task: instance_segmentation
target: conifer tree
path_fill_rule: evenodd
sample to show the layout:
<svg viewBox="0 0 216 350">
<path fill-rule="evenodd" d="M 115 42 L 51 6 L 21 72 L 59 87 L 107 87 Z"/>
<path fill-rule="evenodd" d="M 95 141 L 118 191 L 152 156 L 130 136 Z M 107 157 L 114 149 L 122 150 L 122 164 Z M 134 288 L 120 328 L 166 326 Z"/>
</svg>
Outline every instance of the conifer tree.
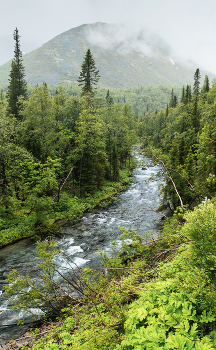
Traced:
<svg viewBox="0 0 216 350">
<path fill-rule="evenodd" d="M 177 101 L 177 97 L 178 96 L 174 95 L 174 91 L 172 88 L 171 94 L 171 98 L 169 103 L 169 107 L 171 108 L 175 108 L 176 107 L 178 102 Z"/>
<path fill-rule="evenodd" d="M 166 118 L 168 116 L 169 112 L 169 107 L 167 103 L 166 112 Z"/>
<path fill-rule="evenodd" d="M 178 104 L 177 97 L 178 96 L 174 95 L 173 102 L 173 108 L 176 108 L 177 104 Z"/>
<path fill-rule="evenodd" d="M 82 68 L 78 81 L 80 87 L 81 85 L 82 92 L 82 96 L 87 93 L 92 93 L 90 94 L 94 95 L 96 91 L 95 92 L 96 88 L 94 87 L 98 82 L 100 77 L 99 74 L 99 70 L 97 70 L 95 66 L 95 62 L 92 56 L 90 49 L 88 49 L 81 67 Z"/>
<path fill-rule="evenodd" d="M 106 97 L 105 97 L 108 103 L 110 97 L 109 88 L 107 91 Z"/>
<path fill-rule="evenodd" d="M 169 103 L 169 107 L 172 108 L 173 108 L 174 98 L 174 91 L 172 88 L 170 102 Z"/>
<path fill-rule="evenodd" d="M 11 69 L 9 77 L 9 82 L 7 94 L 7 100 L 8 102 L 7 111 L 10 116 L 10 114 L 14 115 L 17 119 L 21 119 L 19 114 L 20 110 L 20 105 L 18 101 L 19 96 L 23 96 L 26 100 L 27 96 L 27 84 L 25 80 L 25 72 L 22 60 L 22 53 L 20 49 L 20 35 L 18 34 L 18 30 L 16 27 L 13 37 L 15 41 L 14 59 L 12 61 L 11 65 Z"/>
<path fill-rule="evenodd" d="M 185 88 L 183 85 L 181 98 L 180 102 L 184 104 L 185 102 Z"/>
<path fill-rule="evenodd" d="M 185 100 L 186 104 L 191 102 L 192 96 L 191 90 L 191 86 L 189 85 L 186 86 L 185 95 Z"/>
<path fill-rule="evenodd" d="M 114 104 L 113 103 L 113 99 L 110 94 L 109 89 L 108 90 L 106 96 L 106 100 L 108 105 Z"/>
<path fill-rule="evenodd" d="M 202 92 L 205 93 L 209 91 L 209 80 L 208 75 L 205 75 L 205 78 L 204 83 L 202 88 Z"/>
<path fill-rule="evenodd" d="M 194 96 L 199 96 L 200 92 L 200 81 L 201 75 L 199 69 L 200 68 L 197 68 L 194 75 L 194 81 L 193 90 Z"/>
<path fill-rule="evenodd" d="M 191 119 L 192 125 L 196 131 L 197 132 L 199 131 L 200 123 L 200 114 L 198 108 L 198 96 L 195 96 L 191 111 Z"/>
</svg>

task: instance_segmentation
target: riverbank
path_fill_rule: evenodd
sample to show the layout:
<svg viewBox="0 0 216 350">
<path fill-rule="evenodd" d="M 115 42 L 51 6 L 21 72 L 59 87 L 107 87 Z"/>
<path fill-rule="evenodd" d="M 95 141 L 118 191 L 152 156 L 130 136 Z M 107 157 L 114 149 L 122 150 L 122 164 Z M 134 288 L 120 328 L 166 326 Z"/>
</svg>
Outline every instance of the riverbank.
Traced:
<svg viewBox="0 0 216 350">
<path fill-rule="evenodd" d="M 19 340 L 17 345 L 26 344 L 22 349 L 47 350 L 55 349 L 94 350 L 164 349 L 169 350 L 173 349 L 210 350 L 216 349 L 216 307 L 215 294 L 216 290 L 215 275 L 216 264 L 215 247 L 215 218 L 216 212 L 215 201 L 206 200 L 191 212 L 176 212 L 172 218 L 166 220 L 162 236 L 157 240 L 153 240 L 145 244 L 141 244 L 141 237 L 127 230 L 123 232 L 121 239 L 122 247 L 114 249 L 112 259 L 105 255 L 103 267 L 96 271 L 85 270 L 84 274 L 86 287 L 83 298 L 77 301 L 69 300 L 67 306 L 62 309 L 58 324 L 50 324 L 27 334 Z M 7 349 L 12 349 L 14 345 L 8 345 Z"/>
<path fill-rule="evenodd" d="M 135 152 L 134 156 L 137 161 L 137 166 L 133 171 L 133 183 L 126 189 L 120 193 L 118 186 L 115 190 L 118 194 L 117 200 L 113 200 L 111 204 L 104 208 L 100 206 L 86 213 L 78 220 L 74 224 L 70 221 L 63 226 L 59 235 L 51 235 L 56 241 L 56 248 L 64 253 L 81 268 L 88 267 L 96 269 L 101 266 L 102 258 L 98 253 L 98 250 L 105 251 L 110 257 L 112 250 L 112 242 L 115 238 L 119 244 L 121 232 L 118 228 L 120 226 L 135 231 L 142 236 L 144 240 L 158 237 L 158 224 L 163 214 L 155 212 L 160 203 L 159 188 L 162 180 L 156 176 L 160 168 L 152 163 L 151 159 Z M 21 241 L 3 248 L 0 253 L 1 264 L 0 265 L 0 290 L 4 293 L 5 287 L 5 274 L 14 269 L 18 272 L 19 276 L 31 275 L 29 270 L 33 268 L 32 275 L 36 284 L 36 286 L 41 276 L 41 270 L 37 266 L 39 262 L 36 252 L 36 244 L 28 238 Z M 20 338 L 31 325 L 31 320 L 26 312 L 19 309 L 11 309 L 10 299 L 4 298 L 4 294 L 0 300 L 1 319 L 0 322 L 0 331 L 2 339 L 2 344 L 7 342 L 12 339 Z M 55 261 L 63 274 L 66 272 L 64 262 L 61 257 L 57 255 Z M 15 326 L 21 317 L 24 322 L 24 326 Z M 147 230 L 151 232 L 150 236 L 145 237 Z"/>
<path fill-rule="evenodd" d="M 124 169 L 120 170 L 119 178 L 118 182 L 105 181 L 104 185 L 95 194 L 82 198 L 74 197 L 70 198 L 66 192 L 62 192 L 59 203 L 52 203 L 52 206 L 50 207 L 51 198 L 47 197 L 46 199 L 48 203 L 46 208 L 43 204 L 43 212 L 27 210 L 23 208 L 14 213 L 14 217 L 9 228 L 0 230 L 0 249 L 8 245 L 29 237 L 37 240 L 49 233 L 56 232 L 61 228 L 62 219 L 64 223 L 68 221 L 75 221 L 82 217 L 84 213 L 93 209 L 99 206 L 104 207 L 110 203 L 118 194 L 130 185 L 133 180 L 132 175 L 132 170 L 136 163 L 133 161 L 132 166 L 128 169 Z"/>
</svg>

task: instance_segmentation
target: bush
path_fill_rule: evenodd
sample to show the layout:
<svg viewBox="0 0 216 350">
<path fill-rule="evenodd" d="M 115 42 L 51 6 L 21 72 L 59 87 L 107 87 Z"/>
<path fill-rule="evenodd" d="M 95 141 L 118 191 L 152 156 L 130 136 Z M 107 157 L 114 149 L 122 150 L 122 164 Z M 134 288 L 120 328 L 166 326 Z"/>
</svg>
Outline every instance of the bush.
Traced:
<svg viewBox="0 0 216 350">
<path fill-rule="evenodd" d="M 216 268 L 216 214 L 215 205 L 209 200 L 205 200 L 203 203 L 196 207 L 194 211 L 185 213 L 185 218 L 187 222 L 183 229 L 183 233 L 191 240 L 191 263 L 195 266 L 199 267 L 208 271 L 213 276 L 215 272 Z"/>
</svg>

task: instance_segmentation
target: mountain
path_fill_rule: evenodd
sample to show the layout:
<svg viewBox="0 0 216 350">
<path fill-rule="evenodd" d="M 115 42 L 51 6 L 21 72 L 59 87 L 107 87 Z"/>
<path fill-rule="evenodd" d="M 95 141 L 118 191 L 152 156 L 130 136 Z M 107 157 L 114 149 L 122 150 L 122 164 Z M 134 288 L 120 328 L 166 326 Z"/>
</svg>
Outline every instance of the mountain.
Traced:
<svg viewBox="0 0 216 350">
<path fill-rule="evenodd" d="M 25 69 L 27 82 L 34 84 L 45 82 L 52 84 L 77 84 L 82 62 L 88 48 L 90 48 L 101 77 L 99 82 L 99 86 L 104 87 L 114 87 L 153 86 L 163 85 L 170 86 L 181 86 L 185 84 L 193 83 L 193 76 L 197 65 L 192 62 L 187 62 L 181 63 L 173 59 L 171 48 L 158 36 L 146 30 L 137 31 L 122 25 L 99 23 L 93 24 L 85 24 L 67 31 L 57 36 L 37 49 L 23 56 L 23 61 Z M 8 78 L 10 70 L 11 62 L 0 66 L 0 85 L 4 85 L 8 83 Z M 207 71 L 201 70 L 202 75 L 208 74 L 210 79 L 215 77 Z"/>
</svg>

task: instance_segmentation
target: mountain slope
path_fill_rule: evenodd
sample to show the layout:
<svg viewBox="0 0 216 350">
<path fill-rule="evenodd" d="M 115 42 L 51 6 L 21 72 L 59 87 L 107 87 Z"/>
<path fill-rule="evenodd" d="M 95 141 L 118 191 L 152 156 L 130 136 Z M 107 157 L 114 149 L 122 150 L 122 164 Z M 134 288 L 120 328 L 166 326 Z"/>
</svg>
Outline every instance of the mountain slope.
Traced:
<svg viewBox="0 0 216 350">
<path fill-rule="evenodd" d="M 145 31 L 134 32 L 126 30 L 124 27 L 102 23 L 97 23 L 93 24 L 86 24 L 69 30 L 57 36 L 39 48 L 23 56 L 23 59 L 28 83 L 36 84 L 44 81 L 51 84 L 60 84 L 64 83 L 73 84 L 77 84 L 77 81 L 85 53 L 90 48 L 96 63 L 96 67 L 99 69 L 101 78 L 98 86 L 119 87 L 146 86 L 150 85 L 155 86 L 159 85 L 180 86 L 193 82 L 193 76 L 194 72 L 197 67 L 195 64 L 187 65 L 174 62 L 170 55 L 170 49 L 164 41 L 156 35 Z M 0 66 L 0 85 L 7 85 L 10 68 L 10 62 Z M 208 74 L 208 72 L 200 72 L 204 74 Z"/>
</svg>

